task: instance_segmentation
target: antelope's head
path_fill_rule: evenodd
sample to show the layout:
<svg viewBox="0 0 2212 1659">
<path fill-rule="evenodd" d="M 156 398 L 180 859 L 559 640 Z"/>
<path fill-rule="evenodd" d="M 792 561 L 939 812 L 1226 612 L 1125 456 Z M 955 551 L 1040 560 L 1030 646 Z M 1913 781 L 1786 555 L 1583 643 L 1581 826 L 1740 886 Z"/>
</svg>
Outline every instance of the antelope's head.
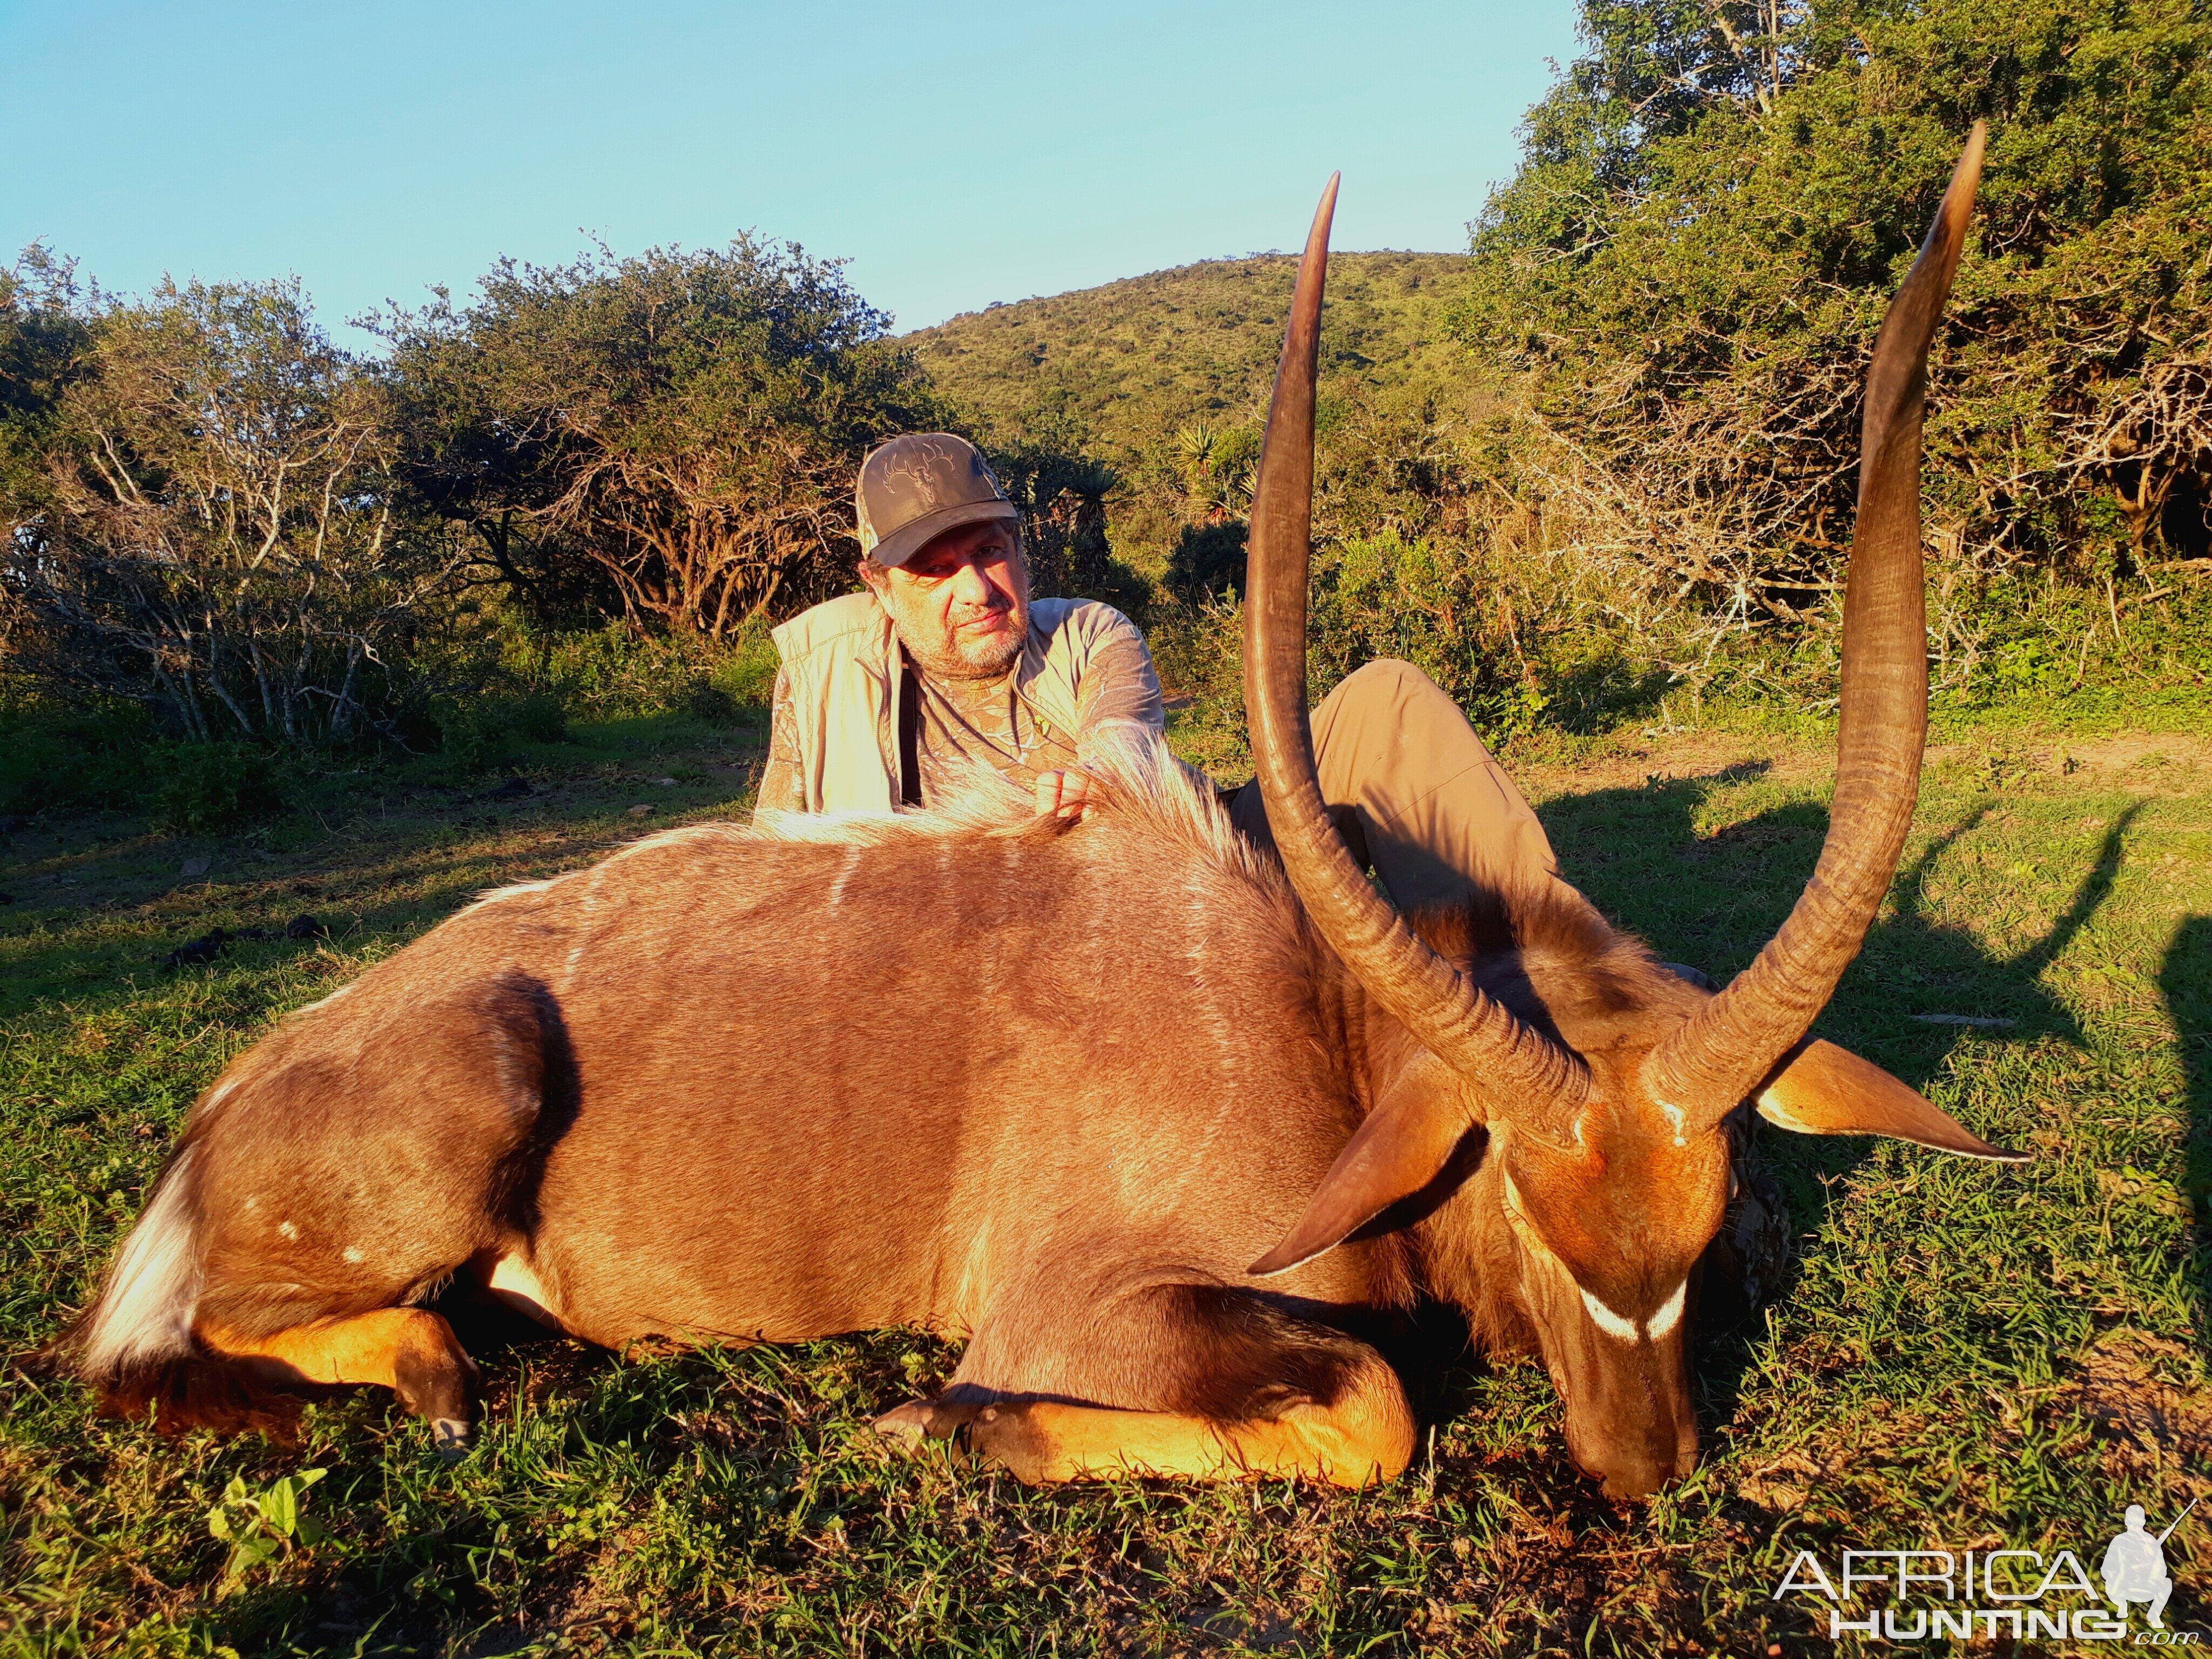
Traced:
<svg viewBox="0 0 2212 1659">
<path fill-rule="evenodd" d="M 1866 386 L 1860 489 L 1845 605 L 1838 781 L 1828 834 L 1817 868 L 1784 924 L 1748 969 L 1716 994 L 1689 986 L 1590 917 L 1599 936 L 1581 951 L 1439 952 L 1375 890 L 1335 833 L 1319 791 L 1305 707 L 1305 639 L 1318 334 L 1334 179 L 1323 196 L 1302 263 L 1255 493 L 1247 581 L 1245 687 L 1257 775 L 1285 869 L 1314 924 L 1366 991 L 1416 1042 L 1290 1235 L 1251 1271 L 1277 1273 L 1316 1255 L 1444 1174 L 1470 1128 L 1484 1126 L 1489 1140 L 1468 1194 L 1503 1207 L 1519 1273 L 1513 1296 L 1563 1396 L 1571 1453 L 1613 1497 L 1638 1497 L 1694 1466 L 1697 1439 L 1684 1356 L 1690 1274 L 1720 1225 L 1732 1178 L 1723 1120 L 1747 1100 L 1771 1122 L 1800 1133 L 1882 1133 L 1964 1156 L 2009 1159 L 1880 1068 L 1806 1034 L 1860 947 L 1894 872 L 1916 803 L 1927 701 L 1919 484 L 1925 357 L 1959 261 L 1985 141 L 1978 123 L 1876 343 Z"/>
</svg>

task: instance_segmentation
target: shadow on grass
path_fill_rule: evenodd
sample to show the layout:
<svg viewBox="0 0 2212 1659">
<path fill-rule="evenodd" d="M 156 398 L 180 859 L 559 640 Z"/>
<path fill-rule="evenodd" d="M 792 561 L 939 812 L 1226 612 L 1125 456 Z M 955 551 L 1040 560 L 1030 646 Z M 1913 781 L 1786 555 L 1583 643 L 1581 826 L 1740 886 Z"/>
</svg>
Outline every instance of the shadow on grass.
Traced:
<svg viewBox="0 0 2212 1659">
<path fill-rule="evenodd" d="M 1567 873 L 1612 921 L 1643 936 L 1664 959 L 1696 965 L 1723 981 L 1745 968 L 1780 927 L 1815 867 L 1829 823 L 1825 806 L 1792 802 L 1700 836 L 1696 815 L 1715 787 L 1754 780 L 1766 769 L 1755 763 L 1704 776 L 1555 799 L 1540 812 Z M 1929 894 L 1930 878 L 1954 845 L 1980 825 L 1990 805 L 1964 810 L 1895 878 L 1896 912 L 1875 925 L 1815 1029 L 1924 1091 L 1970 1030 L 1978 1041 L 2015 1042 L 2052 1036 L 2079 1045 L 2085 1036 L 2072 1012 L 2037 981 L 2110 896 L 2139 804 L 2109 824 L 2095 860 L 2046 934 L 2017 955 L 1993 955 L 1969 930 L 1942 922 Z M 1800 1137 L 1760 1131 L 1764 1162 L 1780 1182 L 1796 1236 L 1820 1232 L 1833 1195 L 1871 1153 L 1869 1139 Z M 1697 1365 L 1709 1422 L 1734 1413 L 1756 1326 L 1749 1320 L 1739 1328 L 1705 1333 Z M 2191 1072 L 2197 1139 L 2192 1142 L 2192 1175 L 2199 1191 L 2212 1191 L 2212 1086 L 2201 1035 Z M 2195 953 L 2196 967 L 2176 969 L 2168 996 L 2185 980 L 2201 1000 L 2204 957 L 2212 952 L 2212 918 L 2186 925 L 2171 961 Z M 1785 1301 L 1795 1289 L 1794 1268 L 1768 1298 Z M 2203 1032 L 2202 1000 L 2192 1028 L 2177 1008 L 2176 1024 Z"/>
<path fill-rule="evenodd" d="M 2194 1225 L 2189 1277 L 2199 1306 L 2199 1344 L 2212 1339 L 2203 1322 L 2203 1310 L 2212 1302 L 2212 915 L 2186 917 L 2178 927 L 2160 967 L 2160 983 L 2175 1033 L 2185 1079 L 2185 1109 L 2187 1115 L 2185 1180 Z"/>
</svg>

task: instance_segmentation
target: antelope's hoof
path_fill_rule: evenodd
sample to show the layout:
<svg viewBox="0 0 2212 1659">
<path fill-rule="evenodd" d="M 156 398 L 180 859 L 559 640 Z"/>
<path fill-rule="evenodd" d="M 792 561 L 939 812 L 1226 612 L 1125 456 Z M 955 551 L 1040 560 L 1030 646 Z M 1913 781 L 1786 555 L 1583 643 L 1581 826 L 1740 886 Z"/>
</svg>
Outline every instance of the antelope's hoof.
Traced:
<svg viewBox="0 0 2212 1659">
<path fill-rule="evenodd" d="M 964 1446 L 967 1437 L 963 1431 L 978 1415 L 990 1408 L 982 1402 L 955 1402 L 939 1399 L 918 1399 L 908 1401 L 873 1420 L 875 1432 L 911 1451 L 918 1451 L 928 1441 L 951 1441 Z"/>
<path fill-rule="evenodd" d="M 434 1449 L 441 1461 L 449 1463 L 457 1462 L 467 1455 L 471 1445 L 471 1427 L 465 1420 L 447 1417 L 434 1419 L 431 1425 Z"/>
<path fill-rule="evenodd" d="M 877 1434 L 909 1450 L 917 1449 L 927 1436 L 929 1401 L 917 1400 L 906 1402 L 874 1419 L 871 1426 Z"/>
</svg>

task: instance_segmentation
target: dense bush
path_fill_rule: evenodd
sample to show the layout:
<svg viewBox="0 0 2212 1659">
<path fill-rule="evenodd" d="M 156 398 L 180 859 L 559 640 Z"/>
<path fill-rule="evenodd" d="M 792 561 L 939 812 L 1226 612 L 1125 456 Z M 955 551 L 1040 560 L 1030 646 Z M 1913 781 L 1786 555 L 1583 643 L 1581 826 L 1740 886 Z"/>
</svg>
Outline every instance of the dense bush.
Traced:
<svg viewBox="0 0 2212 1659">
<path fill-rule="evenodd" d="M 151 784 L 145 757 L 154 730 L 143 710 L 130 704 L 64 702 L 24 682 L 0 678 L 0 815 L 17 816 L 58 809 L 66 811 L 131 810 L 140 804 Z"/>
<path fill-rule="evenodd" d="M 1930 535 L 1941 573 L 1972 611 L 1990 579 L 2022 567 L 2082 584 L 2138 574 L 2158 559 L 2204 554 L 2212 483 L 2212 260 L 2203 229 L 2212 203 L 2212 18 L 2191 0 L 2142 0 L 2085 8 L 2059 0 L 1584 0 L 1583 53 L 1528 118 L 1520 173 L 1493 194 L 1475 230 L 1474 283 L 1456 327 L 1486 363 L 1530 378 L 1531 459 L 1587 516 L 1634 525 L 1656 580 L 1700 588 L 1710 605 L 1794 628 L 1819 618 L 1848 536 L 1856 477 L 1858 390 L 1874 333 L 1973 119 L 1987 118 L 1991 136 L 1974 233 L 1933 362 L 1926 471 Z"/>
<path fill-rule="evenodd" d="M 51 359 L 64 344 L 71 355 L 48 372 L 53 392 L 40 408 L 0 412 L 7 457 L 0 483 L 7 538 L 0 547 L 0 600 L 14 669 L 88 697 L 132 702 L 155 711 L 180 737 L 306 742 L 360 738 L 388 727 L 406 693 L 405 675 L 420 635 L 443 614 L 458 563 L 435 536 L 410 535 L 389 489 L 392 435 L 381 388 L 319 331 L 295 283 L 176 286 L 165 281 L 146 302 L 125 306 L 51 283 L 36 296 L 17 285 L 8 328 L 17 348 L 42 331 Z"/>
<path fill-rule="evenodd" d="M 79 287 L 70 265 L 34 247 L 0 278 L 0 641 L 9 672 L 89 708 L 136 703 L 188 739 L 319 744 L 379 736 L 480 768 L 560 735 L 568 708 L 598 717 L 682 708 L 700 678 L 715 686 L 715 714 L 765 702 L 775 667 L 762 613 L 784 614 L 851 581 L 850 474 L 865 447 L 888 431 L 940 421 L 915 368 L 831 265 L 743 241 L 726 254 L 600 257 L 552 271 L 502 263 L 477 307 L 392 318 L 393 363 L 371 368 L 338 350 L 319 330 L 296 284 L 164 286 L 134 305 Z M 1107 474 L 1029 443 L 1009 467 L 1047 556 L 1077 571 L 1103 557 L 1096 506 Z M 27 781 L 6 788 L 19 801 L 57 798 Z"/>
<path fill-rule="evenodd" d="M 61 399 L 89 345 L 88 297 L 79 287 L 74 264 L 35 245 L 26 250 L 12 270 L 0 270 L 0 501 L 21 514 L 33 511 L 44 501 L 49 483 L 48 451 L 58 432 Z"/>
<path fill-rule="evenodd" d="M 477 773 L 518 763 L 526 744 L 556 744 L 567 739 L 567 715 L 559 696 L 551 690 L 538 689 L 518 691 L 491 691 L 461 698 L 444 698 L 433 706 L 434 738 L 440 751 L 459 771 Z"/>
<path fill-rule="evenodd" d="M 1217 596 L 1243 592 L 1247 556 L 1247 525 L 1241 519 L 1182 525 L 1167 561 L 1162 580 L 1175 598 L 1198 604 Z"/>
<path fill-rule="evenodd" d="M 694 635 L 650 631 L 614 622 L 594 629 L 544 630 L 520 625 L 509 617 L 502 652 L 492 673 L 498 684 L 545 691 L 574 714 L 599 719 L 649 716 L 684 709 L 698 684 L 709 684 L 729 698 L 732 707 L 766 706 L 779 661 L 766 623 L 757 619 L 718 645 Z"/>
<path fill-rule="evenodd" d="M 395 312 L 380 325 L 392 348 L 387 378 L 405 435 L 397 462 L 410 491 L 444 519 L 465 526 L 482 559 L 547 616 L 601 601 L 631 620 L 720 640 L 763 611 L 787 611 L 848 586 L 860 550 L 848 501 L 863 453 L 886 434 L 941 423 L 938 405 L 907 349 L 887 337 L 887 319 L 851 289 L 836 263 L 812 260 L 795 247 L 741 238 L 725 250 L 657 249 L 627 259 L 605 250 L 557 268 L 501 260 L 481 281 L 477 301 L 458 307 L 444 296 L 418 313 Z"/>
</svg>

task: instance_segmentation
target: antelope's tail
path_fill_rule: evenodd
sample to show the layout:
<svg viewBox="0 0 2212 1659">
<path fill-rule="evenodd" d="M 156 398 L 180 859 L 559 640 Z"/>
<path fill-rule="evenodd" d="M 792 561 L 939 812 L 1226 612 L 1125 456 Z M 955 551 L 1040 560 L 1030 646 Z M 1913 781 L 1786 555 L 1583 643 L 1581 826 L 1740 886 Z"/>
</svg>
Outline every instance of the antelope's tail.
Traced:
<svg viewBox="0 0 2212 1659">
<path fill-rule="evenodd" d="M 150 1201 L 118 1251 L 99 1296 L 55 1346 L 54 1352 L 79 1379 L 95 1388 L 110 1389 L 126 1377 L 188 1356 L 193 1352 L 192 1322 L 202 1285 L 199 1218 L 193 1177 L 198 1147 L 188 1145 L 161 1175 Z"/>
<path fill-rule="evenodd" d="M 158 1179 L 150 1201 L 118 1250 L 98 1297 L 45 1352 L 46 1362 L 94 1389 L 103 1416 L 143 1418 L 150 1410 L 161 1430 L 174 1433 L 192 1426 L 287 1432 L 298 1416 L 300 1400 L 264 1386 L 240 1364 L 206 1351 L 194 1335 L 194 1318 L 203 1287 L 202 1223 L 193 1165 L 201 1148 L 189 1142 Z"/>
</svg>

